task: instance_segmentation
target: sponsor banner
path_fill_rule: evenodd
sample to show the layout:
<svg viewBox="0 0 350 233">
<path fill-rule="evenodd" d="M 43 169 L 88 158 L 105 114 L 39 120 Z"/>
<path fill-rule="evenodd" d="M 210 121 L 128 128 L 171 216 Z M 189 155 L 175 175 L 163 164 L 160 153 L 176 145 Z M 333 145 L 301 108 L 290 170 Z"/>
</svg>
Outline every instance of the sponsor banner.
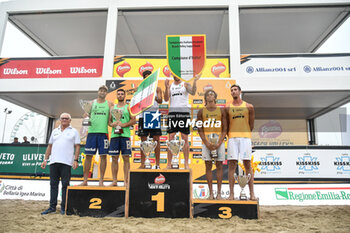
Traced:
<svg viewBox="0 0 350 233">
<path fill-rule="evenodd" d="M 350 179 L 350 149 L 328 149 L 326 150 L 318 149 L 260 149 L 253 153 L 255 161 L 261 161 L 258 167 L 261 169 L 261 173 L 255 173 L 255 178 L 313 178 L 336 179 Z"/>
<path fill-rule="evenodd" d="M 206 35 L 166 35 L 166 44 L 167 58 L 168 66 L 172 74 L 173 74 L 180 78 L 184 81 L 190 81 L 196 75 L 201 73 L 204 67 L 206 58 Z"/>
<path fill-rule="evenodd" d="M 103 61 L 103 57 L 49 57 L 47 58 L 0 58 L 0 79 L 16 79 L 49 78 L 97 78 L 102 76 Z"/>
<path fill-rule="evenodd" d="M 259 204 L 262 205 L 350 205 L 350 184 L 255 184 L 254 187 L 255 194 L 259 199 Z M 207 199 L 209 196 L 209 189 L 207 184 L 193 184 L 193 198 L 198 199 Z M 229 184 L 222 184 L 221 195 L 224 199 L 229 197 Z M 235 198 L 238 198 L 241 188 L 236 183 L 234 187 Z M 217 185 L 213 183 L 213 193 L 215 197 L 217 194 Z M 249 198 L 249 189 L 246 185 L 245 190 Z"/>
<path fill-rule="evenodd" d="M 48 180 L 43 181 L 29 180 L 0 179 L 0 199 L 12 199 L 35 200 L 50 200 L 50 181 Z M 61 191 L 58 196 L 59 200 L 61 200 Z M 59 189 L 61 190 L 61 184 Z"/>
<path fill-rule="evenodd" d="M 254 129 L 252 133 L 252 146 L 284 146 L 307 145 L 308 143 L 308 138 L 306 133 L 307 131 L 307 125 L 305 120 L 255 120 L 254 125 Z"/>
<path fill-rule="evenodd" d="M 11 199 L 34 200 L 39 200 L 50 201 L 50 179 L 44 180 L 35 180 L 13 179 L 0 179 L 0 199 Z M 58 189 L 59 190 L 58 195 L 58 201 L 62 200 L 62 193 L 61 191 L 62 187 L 60 181 Z M 76 186 L 82 183 L 79 181 L 74 181 L 70 180 L 70 186 Z M 93 181 L 89 180 L 89 185 L 98 186 L 98 181 Z M 118 182 L 118 186 L 125 185 L 121 182 Z M 111 184 L 111 182 L 105 182 L 106 186 Z"/>
<path fill-rule="evenodd" d="M 44 170 L 40 167 L 42 162 L 43 162 L 47 145 L 28 145 L 4 144 L 0 144 L 0 174 L 15 175 L 23 175 L 48 176 L 50 172 L 49 166 L 48 164 Z M 83 169 L 81 160 L 82 156 L 80 156 L 78 165 L 79 165 L 77 169 L 72 169 L 72 176 L 83 176 Z M 81 147 L 81 152 L 83 151 L 84 147 Z"/>
<path fill-rule="evenodd" d="M 350 55 L 341 55 L 343 54 L 335 55 L 309 54 L 297 54 L 293 55 L 241 55 L 241 75 L 245 77 L 289 77 L 293 76 L 304 77 L 339 76 L 350 76 Z"/>
<path fill-rule="evenodd" d="M 150 70 L 152 72 L 158 69 L 160 69 L 159 77 L 163 78 L 167 78 L 171 77 L 171 73 L 165 56 L 161 57 L 137 57 L 121 56 L 115 58 L 114 68 L 113 73 L 113 77 L 133 78 L 138 77 L 142 77 L 142 72 L 146 70 Z M 229 69 L 229 57 L 207 57 L 205 63 L 205 67 L 203 68 L 201 78 L 230 78 Z"/>
</svg>

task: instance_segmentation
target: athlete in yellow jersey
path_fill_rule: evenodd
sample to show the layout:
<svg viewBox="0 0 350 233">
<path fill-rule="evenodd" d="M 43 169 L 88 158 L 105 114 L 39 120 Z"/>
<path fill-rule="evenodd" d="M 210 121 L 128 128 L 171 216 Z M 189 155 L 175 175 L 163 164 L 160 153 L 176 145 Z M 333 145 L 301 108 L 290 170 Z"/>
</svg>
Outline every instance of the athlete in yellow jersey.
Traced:
<svg viewBox="0 0 350 233">
<path fill-rule="evenodd" d="M 216 100 L 217 96 L 216 92 L 212 90 L 209 90 L 205 92 L 204 98 L 205 102 L 205 107 L 199 110 L 197 120 L 203 122 L 208 121 L 212 122 L 215 121 L 215 123 L 210 123 L 208 128 L 204 126 L 208 124 L 203 124 L 203 127 L 198 127 L 198 131 L 201 138 L 203 142 L 202 149 L 202 157 L 205 162 L 206 168 L 206 175 L 208 183 L 209 189 L 209 199 L 214 199 L 213 191 L 212 186 L 212 161 L 211 152 L 216 150 L 217 156 L 214 160 L 216 161 L 217 175 L 217 194 L 216 199 L 222 199 L 221 194 L 221 186 L 222 182 L 223 172 L 222 164 L 225 159 L 225 146 L 223 142 L 226 135 L 227 129 L 227 123 L 225 110 L 216 106 Z M 213 144 L 208 141 L 208 135 L 212 133 L 219 135 L 219 139 L 217 144 Z"/>
<path fill-rule="evenodd" d="M 241 90 L 240 86 L 236 85 L 231 85 L 231 96 L 233 97 L 233 101 L 227 106 L 226 111 L 227 116 L 228 120 L 228 135 L 229 139 L 228 141 L 227 156 L 229 168 L 228 175 L 229 182 L 230 194 L 228 199 L 233 200 L 234 198 L 234 175 L 237 164 L 239 159 L 242 159 L 246 171 L 251 174 L 251 178 L 249 182 L 250 198 L 252 200 L 256 199 L 253 186 L 254 182 L 253 172 L 251 170 L 251 166 L 250 162 L 252 150 L 251 149 L 251 133 L 254 127 L 255 114 L 253 105 L 246 102 L 241 99 Z"/>
</svg>

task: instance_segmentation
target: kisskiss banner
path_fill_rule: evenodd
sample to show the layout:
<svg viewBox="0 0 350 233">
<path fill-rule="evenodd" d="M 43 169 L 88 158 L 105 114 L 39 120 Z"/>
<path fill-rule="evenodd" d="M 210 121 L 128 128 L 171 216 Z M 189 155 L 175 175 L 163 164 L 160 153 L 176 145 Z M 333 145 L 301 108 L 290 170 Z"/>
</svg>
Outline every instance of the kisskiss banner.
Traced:
<svg viewBox="0 0 350 233">
<path fill-rule="evenodd" d="M 350 153 L 349 149 L 313 149 L 309 148 L 305 149 L 274 149 L 271 148 L 267 149 L 259 149 L 254 152 L 254 160 L 261 161 L 259 165 L 261 172 L 255 174 L 255 178 L 313 178 L 349 180 L 350 178 Z"/>
<path fill-rule="evenodd" d="M 39 78 L 97 78 L 102 76 L 103 61 L 103 57 L 49 57 L 47 58 L 0 58 L 0 79 L 16 79 Z"/>
</svg>

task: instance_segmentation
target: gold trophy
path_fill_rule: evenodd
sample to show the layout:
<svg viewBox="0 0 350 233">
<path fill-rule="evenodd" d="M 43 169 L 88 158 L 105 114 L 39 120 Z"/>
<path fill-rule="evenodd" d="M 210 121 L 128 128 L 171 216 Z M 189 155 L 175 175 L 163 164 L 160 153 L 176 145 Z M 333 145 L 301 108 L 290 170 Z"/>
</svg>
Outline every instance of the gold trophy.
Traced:
<svg viewBox="0 0 350 233">
<path fill-rule="evenodd" d="M 212 133 L 208 135 L 208 140 L 211 144 L 215 144 L 214 145 L 218 143 L 219 139 L 219 135 L 214 133 Z M 217 150 L 212 150 L 211 152 L 212 158 L 216 158 L 218 157 L 217 152 Z"/>
<path fill-rule="evenodd" d="M 145 160 L 145 168 L 147 169 L 151 169 L 152 167 L 149 158 L 150 154 L 153 152 L 157 145 L 157 141 L 150 140 L 149 136 L 148 138 L 147 136 L 147 140 L 142 142 L 141 143 L 140 147 L 141 149 L 144 153 L 146 157 Z"/>
<path fill-rule="evenodd" d="M 175 139 L 173 140 L 167 141 L 167 145 L 169 149 L 173 155 L 171 163 L 171 167 L 175 169 L 178 169 L 179 167 L 179 162 L 178 155 L 181 150 L 183 147 L 185 142 L 183 141 L 185 140 L 179 140 Z"/>
<path fill-rule="evenodd" d="M 235 172 L 234 177 L 235 179 L 241 188 L 240 196 L 240 200 L 246 200 L 248 199 L 246 194 L 244 190 L 245 187 L 249 181 L 251 177 L 251 176 L 250 172 L 248 175 L 244 175 L 244 171 L 239 167 L 238 166 L 238 171 L 239 175 L 238 176 Z"/>
<path fill-rule="evenodd" d="M 118 109 L 112 109 L 111 112 L 111 114 L 116 121 L 120 121 L 123 115 L 123 111 Z M 122 130 L 121 126 L 116 126 L 114 132 L 116 134 L 122 134 L 123 132 L 123 128 Z"/>
<path fill-rule="evenodd" d="M 86 114 L 90 115 L 90 114 L 92 107 L 93 102 L 91 101 L 84 100 L 80 100 L 79 102 L 82 108 Z M 82 125 L 85 126 L 90 126 L 91 124 L 90 119 L 89 117 L 85 117 L 83 120 Z"/>
</svg>

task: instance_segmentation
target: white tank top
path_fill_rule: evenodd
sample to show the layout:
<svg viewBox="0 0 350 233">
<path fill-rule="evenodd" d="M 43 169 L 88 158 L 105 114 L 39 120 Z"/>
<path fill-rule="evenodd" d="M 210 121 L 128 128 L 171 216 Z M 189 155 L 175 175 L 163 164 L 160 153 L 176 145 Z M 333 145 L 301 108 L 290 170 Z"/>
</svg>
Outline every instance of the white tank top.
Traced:
<svg viewBox="0 0 350 233">
<path fill-rule="evenodd" d="M 169 112 L 186 112 L 190 113 L 189 94 L 186 89 L 185 87 L 185 83 L 183 82 L 182 82 L 177 85 L 173 83 L 171 84 L 170 89 L 170 105 Z"/>
</svg>

